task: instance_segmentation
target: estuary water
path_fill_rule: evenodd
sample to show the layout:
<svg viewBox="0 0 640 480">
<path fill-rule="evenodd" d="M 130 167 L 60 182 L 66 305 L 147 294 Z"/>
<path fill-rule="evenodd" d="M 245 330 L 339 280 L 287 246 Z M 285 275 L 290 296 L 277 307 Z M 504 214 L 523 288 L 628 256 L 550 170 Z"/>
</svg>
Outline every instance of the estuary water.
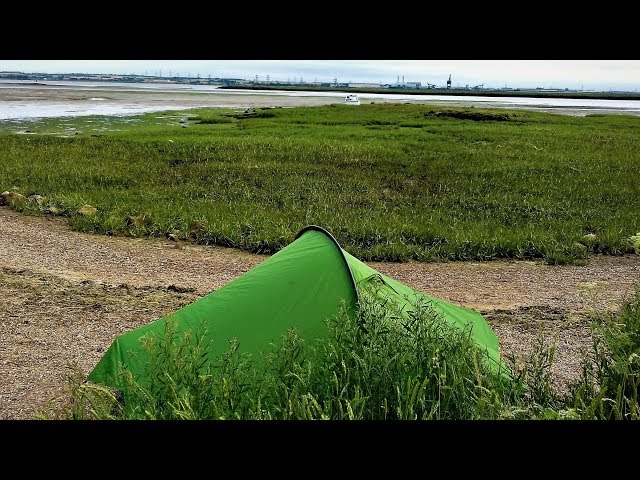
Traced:
<svg viewBox="0 0 640 480">
<path fill-rule="evenodd" d="M 163 110 L 181 110 L 206 107 L 242 108 L 272 106 L 287 107 L 341 103 L 346 95 L 344 91 L 317 92 L 309 91 L 221 89 L 216 86 L 160 83 L 139 83 L 80 81 L 14 81 L 0 80 L 0 120 L 20 120 L 40 118 L 97 115 L 130 115 Z M 628 100 L 504 97 L 440 95 L 411 95 L 396 93 L 360 93 L 360 103 L 404 102 L 454 106 L 467 106 L 537 110 L 570 115 L 583 115 L 601 113 L 640 115 L 640 100 Z"/>
</svg>

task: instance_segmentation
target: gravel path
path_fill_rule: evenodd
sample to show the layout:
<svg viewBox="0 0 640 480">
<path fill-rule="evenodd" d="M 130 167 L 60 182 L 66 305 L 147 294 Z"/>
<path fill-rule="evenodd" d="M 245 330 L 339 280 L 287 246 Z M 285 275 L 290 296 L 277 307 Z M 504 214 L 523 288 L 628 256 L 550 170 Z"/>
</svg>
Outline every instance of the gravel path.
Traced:
<svg viewBox="0 0 640 480">
<path fill-rule="evenodd" d="M 100 236 L 71 231 L 63 219 L 25 216 L 0 206 L 0 370 L 0 418 L 29 418 L 51 398 L 62 393 L 67 375 L 73 368 L 88 373 L 116 335 L 162 316 L 225 284 L 263 261 L 267 257 L 225 248 L 180 244 L 169 241 Z M 557 346 L 556 380 L 560 387 L 576 375 L 582 348 L 591 342 L 586 320 L 589 311 L 615 309 L 640 281 L 640 256 L 607 257 L 595 256 L 584 266 L 548 266 L 537 262 L 517 261 L 426 263 L 369 263 L 372 267 L 424 292 L 481 311 L 498 335 L 504 355 L 525 356 L 541 332 Z"/>
</svg>

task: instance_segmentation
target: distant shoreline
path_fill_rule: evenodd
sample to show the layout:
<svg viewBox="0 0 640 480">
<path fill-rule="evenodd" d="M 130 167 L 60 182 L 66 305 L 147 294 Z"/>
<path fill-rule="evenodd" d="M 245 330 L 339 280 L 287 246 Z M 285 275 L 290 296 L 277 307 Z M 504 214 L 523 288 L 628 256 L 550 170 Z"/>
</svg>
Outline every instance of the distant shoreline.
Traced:
<svg viewBox="0 0 640 480">
<path fill-rule="evenodd" d="M 217 88 L 222 89 L 247 90 L 277 90 L 300 91 L 318 91 L 385 94 L 430 95 L 469 96 L 504 97 L 546 98 L 591 99 L 630 100 L 640 100 L 640 93 L 619 93 L 597 92 L 516 90 L 477 90 L 455 89 L 416 89 L 394 88 L 371 88 L 304 86 L 282 85 L 267 85 L 254 84 L 250 85 L 223 85 Z"/>
<path fill-rule="evenodd" d="M 443 95 L 457 97 L 479 96 L 490 97 L 553 98 L 570 99 L 634 100 L 640 100 L 640 93 L 636 92 L 614 91 L 583 91 L 555 89 L 529 88 L 512 89 L 456 88 L 411 88 L 391 86 L 377 88 L 373 87 L 350 87 L 345 84 L 296 84 L 272 82 L 268 84 L 238 79 L 226 79 L 218 78 L 214 79 L 158 78 L 154 79 L 135 76 L 126 76 L 115 78 L 107 78 L 89 75 L 80 77 L 70 77 L 66 75 L 23 74 L 17 75 L 11 75 L 6 72 L 0 72 L 0 83 L 7 85 L 29 85 L 38 86 L 48 84 L 43 82 L 75 82 L 122 83 L 134 85 L 159 85 L 210 86 L 224 90 L 298 91 L 305 92 L 364 93 L 394 95 L 421 95 L 430 96 Z"/>
</svg>

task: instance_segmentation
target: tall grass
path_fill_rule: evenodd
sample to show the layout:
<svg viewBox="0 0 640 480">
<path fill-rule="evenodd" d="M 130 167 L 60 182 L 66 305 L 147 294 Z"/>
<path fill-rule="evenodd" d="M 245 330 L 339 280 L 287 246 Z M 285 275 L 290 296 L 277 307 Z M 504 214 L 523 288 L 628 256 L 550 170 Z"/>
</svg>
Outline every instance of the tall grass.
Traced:
<svg viewBox="0 0 640 480">
<path fill-rule="evenodd" d="M 96 419 L 342 419 L 639 419 L 638 387 L 640 383 L 640 288 L 618 314 L 611 314 L 593 324 L 597 331 L 592 350 L 584 359 L 582 376 L 571 385 L 567 394 L 559 395 L 552 387 L 551 372 L 555 350 L 539 340 L 519 371 L 497 367 L 471 339 L 468 332 L 449 327 L 428 304 L 415 302 L 408 320 L 366 293 L 356 315 L 340 314 L 328 320 L 329 337 L 314 343 L 306 342 L 291 330 L 277 343 L 257 357 L 240 353 L 239 346 L 232 338 L 228 351 L 207 365 L 207 338 L 176 337 L 174 322 L 169 322 L 163 335 L 145 338 L 144 345 L 151 354 L 144 388 L 126 369 L 120 369 L 127 385 L 120 393 L 103 386 L 84 382 L 81 376 L 70 378 L 68 402 L 57 410 L 40 415 L 44 418 Z"/>
<path fill-rule="evenodd" d="M 512 385 L 511 380 L 490 367 L 488 358 L 475 345 L 468 334 L 449 326 L 427 305 L 417 304 L 409 321 L 402 321 L 399 315 L 367 296 L 357 316 L 343 313 L 329 320 L 330 339 L 310 344 L 300 339 L 295 331 L 289 331 L 278 344 L 255 359 L 239 352 L 237 343 L 232 339 L 227 353 L 205 367 L 206 339 L 176 338 L 173 322 L 168 322 L 164 335 L 146 338 L 144 345 L 152 355 L 145 374 L 149 386 L 143 387 L 127 370 L 121 369 L 126 384 L 121 402 L 109 389 L 93 384 L 76 383 L 65 413 L 69 418 L 182 419 L 419 419 L 500 417 Z"/>
<path fill-rule="evenodd" d="M 640 419 L 640 288 L 631 300 L 625 303 L 619 314 L 605 313 L 594 325 L 594 341 L 589 357 L 584 361 L 580 379 L 572 385 L 569 403 L 586 418 L 623 419 Z"/>
<path fill-rule="evenodd" d="M 311 223 L 327 227 L 347 250 L 364 260 L 544 258 L 550 263 L 576 262 L 594 252 L 616 255 L 635 251 L 629 238 L 640 230 L 640 185 L 636 180 L 640 168 L 639 117 L 619 115 L 576 117 L 521 111 L 443 108 L 423 105 L 379 104 L 355 107 L 339 105 L 258 110 L 256 116 L 235 119 L 228 110 L 202 110 L 188 120 L 157 120 L 158 113 L 111 121 L 118 131 L 91 130 L 98 120 L 104 125 L 110 117 L 83 117 L 72 121 L 85 133 L 67 138 L 43 133 L 57 130 L 53 119 L 28 126 L 42 135 L 0 134 L 0 191 L 16 186 L 25 195 L 37 193 L 46 197 L 44 206 L 28 202 L 14 207 L 28 213 L 39 213 L 55 205 L 76 229 L 112 235 L 163 236 L 172 233 L 199 243 L 232 246 L 255 252 L 273 253 L 292 241 L 298 230 Z M 95 217 L 84 217 L 75 212 L 86 202 L 99 209 Z M 144 214 L 145 224 L 132 224 L 127 218 Z"/>
</svg>

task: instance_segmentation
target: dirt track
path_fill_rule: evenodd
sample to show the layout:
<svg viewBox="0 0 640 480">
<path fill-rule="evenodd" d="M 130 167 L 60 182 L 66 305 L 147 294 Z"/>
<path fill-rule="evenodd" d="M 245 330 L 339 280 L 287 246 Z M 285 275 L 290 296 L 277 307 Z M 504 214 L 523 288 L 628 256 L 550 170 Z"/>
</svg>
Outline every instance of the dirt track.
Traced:
<svg viewBox="0 0 640 480">
<path fill-rule="evenodd" d="M 144 324 L 176 309 L 223 285 L 267 258 L 226 248 L 176 244 L 170 241 L 106 237 L 70 231 L 64 220 L 24 216 L 0 206 L 0 396 L 0 418 L 28 418 L 51 398 L 61 394 L 70 365 L 75 365 L 86 373 L 91 369 L 117 334 Z M 581 349 L 591 341 L 585 315 L 592 309 L 615 309 L 640 281 L 640 256 L 608 257 L 591 258 L 587 266 L 548 266 L 537 262 L 514 261 L 427 263 L 369 263 L 375 268 L 413 287 L 443 299 L 476 309 L 483 313 L 499 336 L 503 353 L 517 355 L 526 353 L 541 330 L 557 344 L 556 380 L 561 386 L 577 373 Z"/>
</svg>

